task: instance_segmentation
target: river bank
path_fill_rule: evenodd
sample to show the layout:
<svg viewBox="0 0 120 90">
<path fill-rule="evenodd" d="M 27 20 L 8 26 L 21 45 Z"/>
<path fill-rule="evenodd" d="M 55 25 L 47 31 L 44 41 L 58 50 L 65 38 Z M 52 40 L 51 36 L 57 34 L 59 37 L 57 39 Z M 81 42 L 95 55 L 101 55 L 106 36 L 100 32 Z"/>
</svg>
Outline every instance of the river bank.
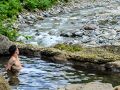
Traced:
<svg viewBox="0 0 120 90">
<path fill-rule="evenodd" d="M 78 48 L 83 48 L 78 51 L 72 52 L 65 50 L 60 50 L 59 47 L 61 48 L 61 46 L 60 45 L 54 48 L 46 48 L 38 46 L 36 46 L 25 44 L 17 43 L 9 41 L 9 39 L 7 37 L 3 36 L 0 37 L 1 41 L 0 46 L 1 50 L 0 53 L 1 57 L 3 55 L 9 54 L 8 51 L 9 46 L 13 44 L 16 44 L 20 50 L 20 54 L 23 55 L 32 56 L 36 56 L 42 58 L 44 60 L 49 60 L 53 62 L 73 62 L 73 63 L 78 65 L 79 67 L 83 67 L 87 69 L 87 68 L 91 68 L 99 70 L 105 71 L 120 72 L 120 60 L 119 62 L 120 58 L 119 56 L 120 52 L 119 51 L 120 47 L 118 46 L 110 46 L 94 47 L 81 47 L 81 46 Z"/>
<path fill-rule="evenodd" d="M 102 0 L 104 1 L 98 0 L 94 1 L 86 0 L 76 0 L 66 3 L 60 3 L 59 5 L 55 6 L 54 6 L 46 11 L 42 11 L 35 8 L 35 12 L 29 12 L 25 10 L 20 14 L 18 15 L 18 19 L 14 25 L 13 26 L 14 28 L 19 30 L 19 34 L 21 34 L 21 36 L 17 38 L 17 41 L 22 41 L 20 42 L 14 42 L 10 41 L 7 37 L 0 35 L 0 57 L 9 55 L 8 50 L 9 46 L 13 44 L 17 45 L 20 50 L 20 55 L 24 55 L 30 57 L 37 57 L 50 62 L 59 63 L 64 63 L 69 62 L 76 66 L 77 68 L 81 68 L 105 72 L 119 73 L 120 71 L 120 42 L 119 44 L 120 38 L 120 28 L 119 13 L 120 9 L 119 4 L 120 2 L 117 0 Z M 61 89 L 72 87 L 72 86 L 76 88 L 76 85 L 69 85 Z M 78 86 L 78 88 L 86 88 L 87 83 L 85 87 L 80 87 L 81 85 Z M 23 37 L 28 35 L 28 38 Z M 99 83 L 98 87 L 100 85 L 104 85 Z M 95 85 L 93 84 L 92 88 Z M 107 90 L 106 88 L 103 89 Z M 88 85 L 89 87 L 89 82 Z"/>
<path fill-rule="evenodd" d="M 73 48 L 72 46 L 68 47 L 69 45 L 65 48 L 61 47 L 61 45 L 59 45 L 53 48 L 45 48 L 43 47 L 30 45 L 26 44 L 11 42 L 8 38 L 4 36 L 0 36 L 1 43 L 0 48 L 1 46 L 0 56 L 1 54 L 0 58 L 1 57 L 5 55 L 8 55 L 8 49 L 10 45 L 15 44 L 19 47 L 20 51 L 20 55 L 25 55 L 29 57 L 37 57 L 32 59 L 31 60 L 25 57 L 22 58 L 26 60 L 27 60 L 24 68 L 29 68 L 29 70 L 23 69 L 24 72 L 21 73 L 24 73 L 28 71 L 33 70 L 35 70 L 31 68 L 34 66 L 30 65 L 31 69 L 28 66 L 28 62 L 31 62 L 32 62 L 32 65 L 34 61 L 35 65 L 40 63 L 38 63 L 40 58 L 43 60 L 50 62 L 48 64 L 51 62 L 58 64 L 57 66 L 59 66 L 59 64 L 57 63 L 63 63 L 61 67 L 63 67 L 63 64 L 69 62 L 73 64 L 73 67 L 77 68 L 79 70 L 75 70 L 78 71 L 82 69 L 80 68 L 84 68 L 86 70 L 95 71 L 95 70 L 99 72 L 113 73 L 118 75 L 120 71 L 120 67 L 119 63 L 120 61 L 119 56 L 116 56 L 120 53 L 119 51 L 120 47 L 118 46 L 108 46 L 96 47 L 92 48 L 90 47 L 88 48 L 80 46 L 78 47 L 77 45 L 77 49 L 73 50 Z M 59 87 L 59 89 L 57 90 L 64 90 L 67 88 L 68 90 L 72 90 L 70 89 L 72 88 L 80 90 L 82 89 L 85 90 L 90 88 L 93 90 L 93 89 L 98 90 L 102 88 L 102 90 L 113 90 L 113 86 L 109 83 L 91 82 L 92 83 L 76 84 L 71 84 L 67 85 L 64 87 Z M 37 74 L 39 70 L 41 74 L 40 69 L 36 71 Z M 41 61 L 40 60 L 41 64 L 43 64 L 43 61 Z M 34 72 L 32 75 L 36 75 Z M 90 74 L 91 77 L 94 74 Z M 115 88 L 119 88 L 119 85 L 118 87 Z M 44 66 L 40 67 L 42 68 Z M 46 67 L 46 62 L 45 65 Z M 57 68 L 60 69 L 59 67 Z M 23 75 L 25 74 L 20 74 Z M 29 76 L 28 78 L 30 78 Z M 58 78 L 57 76 L 56 78 Z M 22 83 L 24 83 L 23 81 Z M 118 85 L 117 83 L 116 85 Z M 78 49 L 79 48 L 81 49 Z M 54 72 L 55 74 L 55 71 Z M 58 74 L 58 71 L 57 72 Z M 52 73 L 53 75 L 53 72 Z M 116 79 L 116 76 L 115 77 Z"/>
</svg>

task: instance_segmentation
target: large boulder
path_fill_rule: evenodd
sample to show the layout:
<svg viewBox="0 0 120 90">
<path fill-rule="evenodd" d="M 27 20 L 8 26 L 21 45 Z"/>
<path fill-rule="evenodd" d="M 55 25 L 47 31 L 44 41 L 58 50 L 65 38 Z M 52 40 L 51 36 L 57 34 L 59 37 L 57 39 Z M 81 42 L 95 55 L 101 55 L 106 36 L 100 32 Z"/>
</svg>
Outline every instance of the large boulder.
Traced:
<svg viewBox="0 0 120 90">
<path fill-rule="evenodd" d="M 9 84 L 5 81 L 4 77 L 0 76 L 0 90 L 11 90 Z"/>
<path fill-rule="evenodd" d="M 115 87 L 114 86 L 114 90 L 120 90 L 120 85 Z"/>
<path fill-rule="evenodd" d="M 67 60 L 67 56 L 65 52 L 63 51 L 58 50 L 53 48 L 45 48 L 47 49 L 43 49 L 41 52 L 41 58 L 47 60 L 49 60 L 55 62 L 66 62 Z"/>
<path fill-rule="evenodd" d="M 42 49 L 42 47 L 35 45 L 34 46 L 30 44 L 26 44 L 17 42 L 13 42 L 13 44 L 17 46 L 19 48 L 20 52 L 21 55 L 32 56 L 41 56 L 40 53 Z"/>
<path fill-rule="evenodd" d="M 0 35 L 0 55 L 7 54 L 8 54 L 8 49 L 10 46 L 11 44 L 12 46 L 12 42 L 6 37 L 2 35 Z"/>
<path fill-rule="evenodd" d="M 92 25 L 87 24 L 89 25 L 84 25 L 83 28 L 85 30 L 96 30 L 98 27 L 95 25 L 90 24 Z"/>
<path fill-rule="evenodd" d="M 35 56 L 40 56 L 41 47 L 39 46 L 40 47 L 31 45 L 28 44 L 25 44 L 17 42 L 13 42 L 8 39 L 9 38 L 3 35 L 0 35 L 0 56 L 9 55 L 9 51 L 8 50 L 11 45 L 16 45 L 20 50 L 20 54 L 25 55 L 27 55 L 32 56 L 30 55 Z"/>
<path fill-rule="evenodd" d="M 62 88 L 57 89 L 59 90 L 113 90 L 113 88 L 111 84 L 107 83 L 93 82 L 85 84 L 74 84 L 68 85 Z"/>
<path fill-rule="evenodd" d="M 113 90 L 112 84 L 104 83 L 96 82 L 93 82 L 89 83 L 83 86 L 83 88 L 79 90 Z"/>
</svg>

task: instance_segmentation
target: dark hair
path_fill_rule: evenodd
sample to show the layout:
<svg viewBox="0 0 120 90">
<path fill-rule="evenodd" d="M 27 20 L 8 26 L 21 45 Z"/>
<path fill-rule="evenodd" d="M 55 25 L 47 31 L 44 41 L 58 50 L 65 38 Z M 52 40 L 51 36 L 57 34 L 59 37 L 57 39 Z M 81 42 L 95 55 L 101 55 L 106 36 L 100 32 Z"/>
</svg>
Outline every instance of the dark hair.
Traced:
<svg viewBox="0 0 120 90">
<path fill-rule="evenodd" d="M 15 52 L 17 48 L 17 46 L 15 45 L 13 45 L 9 47 L 9 52 L 11 57 Z"/>
</svg>

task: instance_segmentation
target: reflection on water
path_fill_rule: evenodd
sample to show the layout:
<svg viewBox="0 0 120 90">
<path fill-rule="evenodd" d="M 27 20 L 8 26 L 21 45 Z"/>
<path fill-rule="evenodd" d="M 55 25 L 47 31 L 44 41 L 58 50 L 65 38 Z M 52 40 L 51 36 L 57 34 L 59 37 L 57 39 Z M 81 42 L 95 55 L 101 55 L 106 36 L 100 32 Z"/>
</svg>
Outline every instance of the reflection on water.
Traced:
<svg viewBox="0 0 120 90">
<path fill-rule="evenodd" d="M 108 73 L 110 74 L 98 72 L 94 72 L 89 70 L 84 70 L 81 68 L 76 67 L 70 63 L 64 64 L 57 64 L 40 60 L 40 58 L 29 58 L 24 56 L 20 56 L 21 60 L 24 66 L 24 67 L 21 71 L 19 77 L 20 81 L 19 85 L 15 86 L 12 86 L 13 90 L 54 90 L 58 89 L 56 88 L 61 86 L 61 87 L 67 84 L 74 83 L 85 83 L 95 81 L 111 83 L 114 85 L 119 85 L 120 81 L 119 79 L 120 77 L 117 73 L 117 75 L 113 74 L 115 75 Z M 3 68 L 2 63 L 6 63 L 5 62 L 1 62 L 0 61 L 1 65 L 0 67 Z"/>
</svg>

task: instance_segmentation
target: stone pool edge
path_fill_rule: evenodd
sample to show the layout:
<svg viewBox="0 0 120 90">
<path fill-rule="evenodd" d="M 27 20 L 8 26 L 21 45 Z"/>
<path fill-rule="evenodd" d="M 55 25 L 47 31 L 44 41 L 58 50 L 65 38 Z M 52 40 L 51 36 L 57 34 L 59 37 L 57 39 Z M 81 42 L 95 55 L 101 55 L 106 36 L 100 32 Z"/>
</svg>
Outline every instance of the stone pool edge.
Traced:
<svg viewBox="0 0 120 90">
<path fill-rule="evenodd" d="M 0 47 L 0 57 L 4 56 L 9 54 L 8 51 L 9 46 L 13 44 L 17 45 L 20 50 L 20 54 L 22 55 L 29 56 L 35 57 L 34 56 L 42 58 L 44 60 L 48 60 L 56 63 L 57 62 L 63 62 L 61 63 L 68 62 L 72 62 L 72 63 L 80 66 L 81 67 L 92 69 L 92 68 L 98 70 L 114 72 L 120 72 L 120 46 L 109 46 L 93 47 L 83 47 L 85 48 L 81 51 L 77 52 L 69 52 L 64 50 L 60 50 L 55 48 L 46 48 L 38 46 L 27 44 L 25 44 L 17 42 L 13 42 L 11 41 L 6 37 L 2 35 L 0 35 L 0 42 L 1 40 Z"/>
</svg>

